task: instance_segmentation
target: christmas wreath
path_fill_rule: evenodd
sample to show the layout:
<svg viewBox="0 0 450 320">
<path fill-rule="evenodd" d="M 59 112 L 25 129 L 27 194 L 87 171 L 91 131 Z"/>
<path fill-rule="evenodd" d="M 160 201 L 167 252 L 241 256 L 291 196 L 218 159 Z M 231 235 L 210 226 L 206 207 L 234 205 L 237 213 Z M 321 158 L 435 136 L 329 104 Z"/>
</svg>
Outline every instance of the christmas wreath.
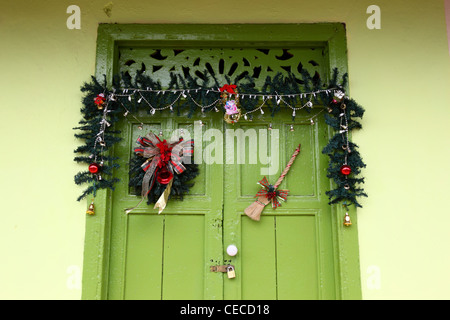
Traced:
<svg viewBox="0 0 450 320">
<path fill-rule="evenodd" d="M 170 198 L 175 198 L 182 200 L 184 194 L 188 193 L 189 188 L 193 186 L 192 180 L 198 175 L 198 165 L 192 163 L 194 140 L 185 141 L 181 136 L 178 141 L 170 142 L 163 140 L 151 132 L 145 137 L 140 137 L 137 141 L 140 146 L 134 149 L 135 153 L 130 164 L 130 178 L 129 185 L 134 188 L 136 194 L 140 194 L 143 199 L 147 198 L 147 204 L 155 203 L 155 208 L 159 207 L 159 213 L 161 213 Z M 127 210 L 127 213 L 131 212 L 133 208 Z"/>
</svg>

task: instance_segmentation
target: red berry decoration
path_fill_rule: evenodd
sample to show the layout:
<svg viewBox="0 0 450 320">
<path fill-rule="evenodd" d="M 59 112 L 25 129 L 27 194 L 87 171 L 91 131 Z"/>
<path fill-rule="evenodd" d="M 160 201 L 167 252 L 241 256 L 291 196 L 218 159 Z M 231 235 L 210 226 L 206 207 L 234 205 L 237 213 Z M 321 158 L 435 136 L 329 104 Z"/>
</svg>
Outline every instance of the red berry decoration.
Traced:
<svg viewBox="0 0 450 320">
<path fill-rule="evenodd" d="M 340 168 L 340 172 L 344 175 L 349 175 L 351 172 L 351 167 L 347 165 L 342 165 Z"/>
<path fill-rule="evenodd" d="M 88 169 L 90 170 L 88 171 L 94 174 L 99 172 L 100 166 L 96 163 L 91 163 L 93 164 L 90 164 Z"/>
<path fill-rule="evenodd" d="M 98 97 L 94 98 L 94 102 L 97 106 L 99 110 L 103 109 L 103 105 L 106 99 L 105 100 L 105 95 L 102 93 L 98 95 L 96 96 Z"/>
</svg>

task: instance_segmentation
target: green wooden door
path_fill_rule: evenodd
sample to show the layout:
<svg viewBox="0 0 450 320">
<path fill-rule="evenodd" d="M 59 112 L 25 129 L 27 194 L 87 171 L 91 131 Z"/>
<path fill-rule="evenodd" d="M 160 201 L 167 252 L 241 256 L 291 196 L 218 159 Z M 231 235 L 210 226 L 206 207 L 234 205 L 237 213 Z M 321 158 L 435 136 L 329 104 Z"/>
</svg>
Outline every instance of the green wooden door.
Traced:
<svg viewBox="0 0 450 320">
<path fill-rule="evenodd" d="M 225 278 L 225 299 L 335 299 L 333 245 L 331 222 L 331 211 L 323 191 L 329 183 L 326 174 L 327 159 L 320 153 L 327 140 L 326 125 L 318 117 L 312 126 L 310 119 L 320 111 L 316 110 L 311 113 L 298 118 L 293 126 L 290 114 L 276 118 L 276 122 L 272 121 L 272 130 L 268 130 L 267 120 L 262 116 L 249 123 L 240 123 L 235 127 L 248 134 L 241 134 L 239 143 L 239 134 L 235 134 L 234 146 L 227 146 L 225 151 L 234 153 L 235 159 L 239 157 L 238 149 L 245 143 L 245 160 L 226 165 L 224 172 L 224 245 L 234 244 L 240 249 L 238 254 L 232 258 L 225 255 L 236 268 L 236 278 L 231 280 Z M 270 183 L 275 183 L 298 144 L 301 144 L 301 151 L 279 188 L 289 190 L 288 200 L 275 210 L 266 205 L 259 222 L 252 220 L 243 213 L 246 207 L 253 202 L 253 197 L 259 189 L 256 182 L 262 179 L 264 173 Z M 257 146 L 253 151 L 250 145 L 255 142 L 254 132 L 259 132 Z M 255 151 L 261 159 L 254 164 L 250 164 Z M 225 143 L 233 143 L 232 139 L 228 138 Z"/>
<path fill-rule="evenodd" d="M 330 209 L 323 191 L 328 183 L 326 172 L 327 159 L 319 152 L 326 142 L 326 125 L 317 118 L 312 126 L 310 120 L 320 109 L 296 120 L 292 132 L 290 115 L 277 117 L 270 130 L 263 116 L 256 117 L 252 122 L 240 122 L 232 126 L 225 123 L 219 113 L 202 120 L 202 127 L 195 120 L 175 119 L 168 113 L 159 117 L 139 116 L 144 123 L 144 130 L 138 129 L 139 123 L 123 122 L 121 128 L 124 139 L 115 152 L 122 159 L 131 159 L 133 147 L 138 136 L 152 131 L 167 138 L 180 131 L 196 140 L 202 147 L 196 149 L 201 174 L 195 179 L 195 185 L 183 201 L 171 201 L 161 215 L 150 206 L 144 204 L 127 215 L 123 209 L 135 206 L 139 198 L 133 195 L 124 182 L 113 192 L 110 272 L 108 299 L 331 299 L 335 297 L 333 247 Z M 258 189 L 256 182 L 266 176 L 272 183 L 276 180 L 299 142 L 302 146 L 300 154 L 280 187 L 290 190 L 288 201 L 276 210 L 266 206 L 260 221 L 253 221 L 244 214 L 244 209 L 251 204 Z M 226 274 L 210 272 L 210 266 L 229 264 L 235 265 L 236 278 L 229 280 Z M 127 160 L 123 160 L 116 176 L 127 181 Z M 231 257 L 225 252 L 229 244 L 237 245 L 238 255 Z"/>
<path fill-rule="evenodd" d="M 209 273 L 209 264 L 221 263 L 222 239 L 222 221 L 223 185 L 222 164 L 208 164 L 198 164 L 201 174 L 195 180 L 195 184 L 183 201 L 171 201 L 161 215 L 151 206 L 144 204 L 127 215 L 123 209 L 135 206 L 139 200 L 123 182 L 113 193 L 112 211 L 111 254 L 108 299 L 216 299 L 222 296 L 221 279 L 218 275 Z M 117 174 L 123 181 L 127 181 L 128 170 L 127 159 L 131 158 L 133 148 L 138 137 L 152 131 L 168 140 L 174 133 L 187 137 L 203 136 L 204 129 L 223 125 L 218 116 L 203 120 L 205 126 L 195 125 L 194 119 L 175 118 L 168 112 L 158 117 L 139 115 L 144 124 L 143 129 L 138 128 L 141 123 L 123 122 L 119 128 L 123 133 L 123 141 L 114 152 L 123 160 Z"/>
<path fill-rule="evenodd" d="M 123 139 L 113 151 L 120 159 L 120 168 L 114 173 L 121 181 L 114 191 L 103 194 L 105 202 L 98 205 L 98 215 L 88 222 L 85 258 L 84 296 L 105 299 L 326 299 L 359 297 L 359 272 L 357 258 L 356 230 L 343 232 L 340 209 L 327 204 L 326 190 L 331 186 L 326 174 L 328 159 L 321 152 L 331 134 L 320 113 L 324 109 L 318 106 L 309 113 L 298 114 L 293 123 L 289 111 L 274 118 L 267 114 L 257 114 L 251 122 L 243 119 L 234 125 L 225 124 L 221 112 L 173 115 L 168 110 L 151 115 L 146 113 L 136 115 L 145 127 L 140 131 L 138 121 L 123 119 L 117 127 Z M 266 76 L 274 76 L 277 72 L 298 71 L 304 68 L 327 79 L 331 65 L 345 68 L 345 32 L 340 24 L 315 25 L 251 26 L 133 26 L 122 25 L 100 26 L 97 74 L 106 73 L 109 79 L 118 72 L 134 76 L 138 70 L 158 76 L 163 87 L 169 83 L 169 71 L 201 78 L 208 69 L 224 84 L 231 78 L 249 75 L 253 77 L 257 86 L 262 86 Z M 162 214 L 144 204 L 126 216 L 123 210 L 134 206 L 139 200 L 128 187 L 128 163 L 137 138 L 149 132 L 162 133 L 165 139 L 180 134 L 194 138 L 196 143 L 195 158 L 200 167 L 200 174 L 195 180 L 195 185 L 183 201 L 170 201 Z M 244 214 L 244 209 L 251 204 L 258 189 L 257 182 L 265 176 L 273 183 L 278 177 L 298 143 L 302 146 L 300 154 L 280 188 L 290 189 L 288 201 L 276 210 L 266 206 L 260 221 L 253 221 Z M 228 280 L 226 274 L 210 271 L 210 266 L 234 264 L 236 277 Z M 237 256 L 227 256 L 226 249 L 229 244 L 237 245 Z"/>
</svg>

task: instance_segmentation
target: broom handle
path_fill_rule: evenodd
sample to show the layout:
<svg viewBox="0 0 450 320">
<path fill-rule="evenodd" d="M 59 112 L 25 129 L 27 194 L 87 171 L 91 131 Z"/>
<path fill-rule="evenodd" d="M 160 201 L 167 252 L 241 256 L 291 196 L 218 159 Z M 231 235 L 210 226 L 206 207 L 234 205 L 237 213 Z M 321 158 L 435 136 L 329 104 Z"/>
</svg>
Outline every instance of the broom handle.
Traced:
<svg viewBox="0 0 450 320">
<path fill-rule="evenodd" d="M 274 189 L 278 189 L 277 188 L 281 183 L 284 178 L 290 169 L 296 157 L 300 152 L 301 143 L 299 145 L 296 150 L 295 150 L 288 163 L 283 171 L 281 175 L 276 182 L 274 186 Z"/>
</svg>

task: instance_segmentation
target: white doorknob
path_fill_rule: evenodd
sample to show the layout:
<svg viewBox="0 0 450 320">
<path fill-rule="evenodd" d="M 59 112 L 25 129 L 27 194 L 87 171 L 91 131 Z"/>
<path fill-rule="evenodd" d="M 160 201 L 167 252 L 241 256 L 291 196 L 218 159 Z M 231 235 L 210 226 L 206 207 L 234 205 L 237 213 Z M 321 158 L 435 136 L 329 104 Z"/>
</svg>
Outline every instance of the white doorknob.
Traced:
<svg viewBox="0 0 450 320">
<path fill-rule="evenodd" d="M 227 248 L 227 254 L 230 256 L 235 256 L 237 254 L 238 250 L 236 246 L 234 245 L 229 245 Z"/>
</svg>

